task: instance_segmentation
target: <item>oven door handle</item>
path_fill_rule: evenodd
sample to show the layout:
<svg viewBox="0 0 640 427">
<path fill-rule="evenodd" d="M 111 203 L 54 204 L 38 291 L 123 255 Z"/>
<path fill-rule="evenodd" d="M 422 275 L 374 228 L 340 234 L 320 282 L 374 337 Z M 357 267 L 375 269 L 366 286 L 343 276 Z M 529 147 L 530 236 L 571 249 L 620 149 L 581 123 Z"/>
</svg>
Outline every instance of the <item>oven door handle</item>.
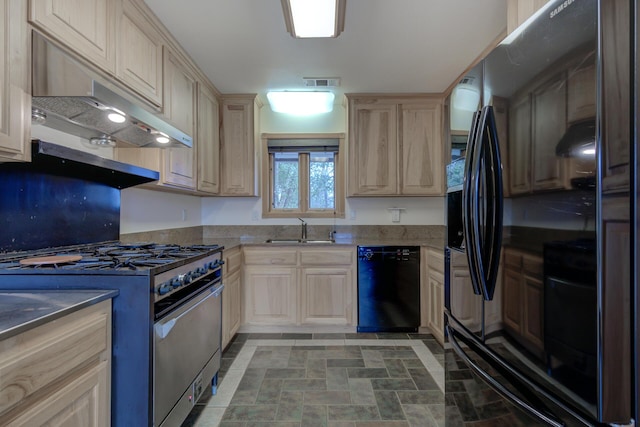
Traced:
<svg viewBox="0 0 640 427">
<path fill-rule="evenodd" d="M 190 307 L 177 316 L 165 322 L 163 321 L 157 322 L 154 326 L 155 332 L 158 338 L 165 339 L 180 319 L 187 315 L 193 310 L 210 298 L 216 298 L 220 296 L 225 285 L 221 284 L 218 286 L 212 286 L 209 290 L 210 294 L 205 296 Z M 206 293 L 207 291 L 203 292 Z"/>
</svg>

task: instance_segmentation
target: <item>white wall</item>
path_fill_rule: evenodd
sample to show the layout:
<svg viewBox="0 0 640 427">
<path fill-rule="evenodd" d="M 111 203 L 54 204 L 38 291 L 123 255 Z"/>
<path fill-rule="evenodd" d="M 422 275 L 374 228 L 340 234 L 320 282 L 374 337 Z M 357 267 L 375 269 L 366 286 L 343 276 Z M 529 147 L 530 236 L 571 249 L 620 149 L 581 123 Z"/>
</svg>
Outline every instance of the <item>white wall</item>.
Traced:
<svg viewBox="0 0 640 427">
<path fill-rule="evenodd" d="M 346 204 L 346 218 L 342 219 L 338 218 L 308 219 L 310 224 L 370 225 L 444 225 L 444 197 L 382 197 L 380 198 L 348 198 Z M 239 198 L 227 197 L 202 198 L 202 220 L 204 225 L 275 225 L 298 224 L 298 219 L 261 219 L 262 202 L 260 198 L 239 197 Z M 394 207 L 403 208 L 400 214 L 400 222 L 391 222 L 391 212 L 387 209 Z"/>
<path fill-rule="evenodd" d="M 121 221 L 120 230 L 121 234 L 147 231 L 198 226 L 202 224 L 201 205 L 200 197 L 134 188 L 130 188 L 121 191 Z"/>
</svg>

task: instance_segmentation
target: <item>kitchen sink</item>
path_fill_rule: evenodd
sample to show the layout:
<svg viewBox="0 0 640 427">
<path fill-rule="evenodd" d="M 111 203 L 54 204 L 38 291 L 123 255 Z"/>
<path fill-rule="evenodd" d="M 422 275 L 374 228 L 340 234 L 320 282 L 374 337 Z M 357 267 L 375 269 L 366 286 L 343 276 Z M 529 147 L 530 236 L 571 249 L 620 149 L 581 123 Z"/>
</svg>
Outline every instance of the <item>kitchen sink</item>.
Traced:
<svg viewBox="0 0 640 427">
<path fill-rule="evenodd" d="M 269 239 L 265 241 L 265 243 L 284 244 L 295 244 L 300 243 L 303 241 L 300 239 Z"/>
<path fill-rule="evenodd" d="M 329 239 L 269 239 L 265 241 L 265 243 L 280 244 L 331 244 L 335 243 L 335 240 Z"/>
</svg>

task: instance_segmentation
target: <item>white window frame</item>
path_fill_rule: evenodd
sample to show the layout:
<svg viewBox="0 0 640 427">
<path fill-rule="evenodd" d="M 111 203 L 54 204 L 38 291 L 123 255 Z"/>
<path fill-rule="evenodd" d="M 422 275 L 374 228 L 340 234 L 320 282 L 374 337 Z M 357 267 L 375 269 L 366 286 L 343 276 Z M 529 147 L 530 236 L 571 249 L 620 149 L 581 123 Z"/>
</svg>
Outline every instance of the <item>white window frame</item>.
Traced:
<svg viewBox="0 0 640 427">
<path fill-rule="evenodd" d="M 262 191 L 262 218 L 295 218 L 304 216 L 306 218 L 345 218 L 345 200 L 344 159 L 346 152 L 344 145 L 345 133 L 284 134 L 262 133 L 261 142 L 262 169 L 261 173 Z M 287 140 L 296 139 L 337 139 L 339 143 L 335 164 L 335 209 L 309 209 L 309 173 L 309 154 L 300 154 L 299 179 L 299 205 L 297 209 L 274 209 L 273 204 L 273 159 L 268 150 L 268 141 L 279 139 Z"/>
</svg>

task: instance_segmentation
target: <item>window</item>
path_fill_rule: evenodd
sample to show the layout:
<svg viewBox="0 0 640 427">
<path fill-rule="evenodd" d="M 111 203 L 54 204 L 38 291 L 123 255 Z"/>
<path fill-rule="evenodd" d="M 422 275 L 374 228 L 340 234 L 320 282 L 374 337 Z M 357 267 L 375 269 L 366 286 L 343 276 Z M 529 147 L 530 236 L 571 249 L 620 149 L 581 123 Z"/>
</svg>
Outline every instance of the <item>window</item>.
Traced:
<svg viewBox="0 0 640 427">
<path fill-rule="evenodd" d="M 340 160 L 340 150 L 344 140 L 343 134 L 283 135 L 263 134 L 263 217 L 344 217 L 344 196 L 342 174 L 342 164 Z"/>
</svg>

